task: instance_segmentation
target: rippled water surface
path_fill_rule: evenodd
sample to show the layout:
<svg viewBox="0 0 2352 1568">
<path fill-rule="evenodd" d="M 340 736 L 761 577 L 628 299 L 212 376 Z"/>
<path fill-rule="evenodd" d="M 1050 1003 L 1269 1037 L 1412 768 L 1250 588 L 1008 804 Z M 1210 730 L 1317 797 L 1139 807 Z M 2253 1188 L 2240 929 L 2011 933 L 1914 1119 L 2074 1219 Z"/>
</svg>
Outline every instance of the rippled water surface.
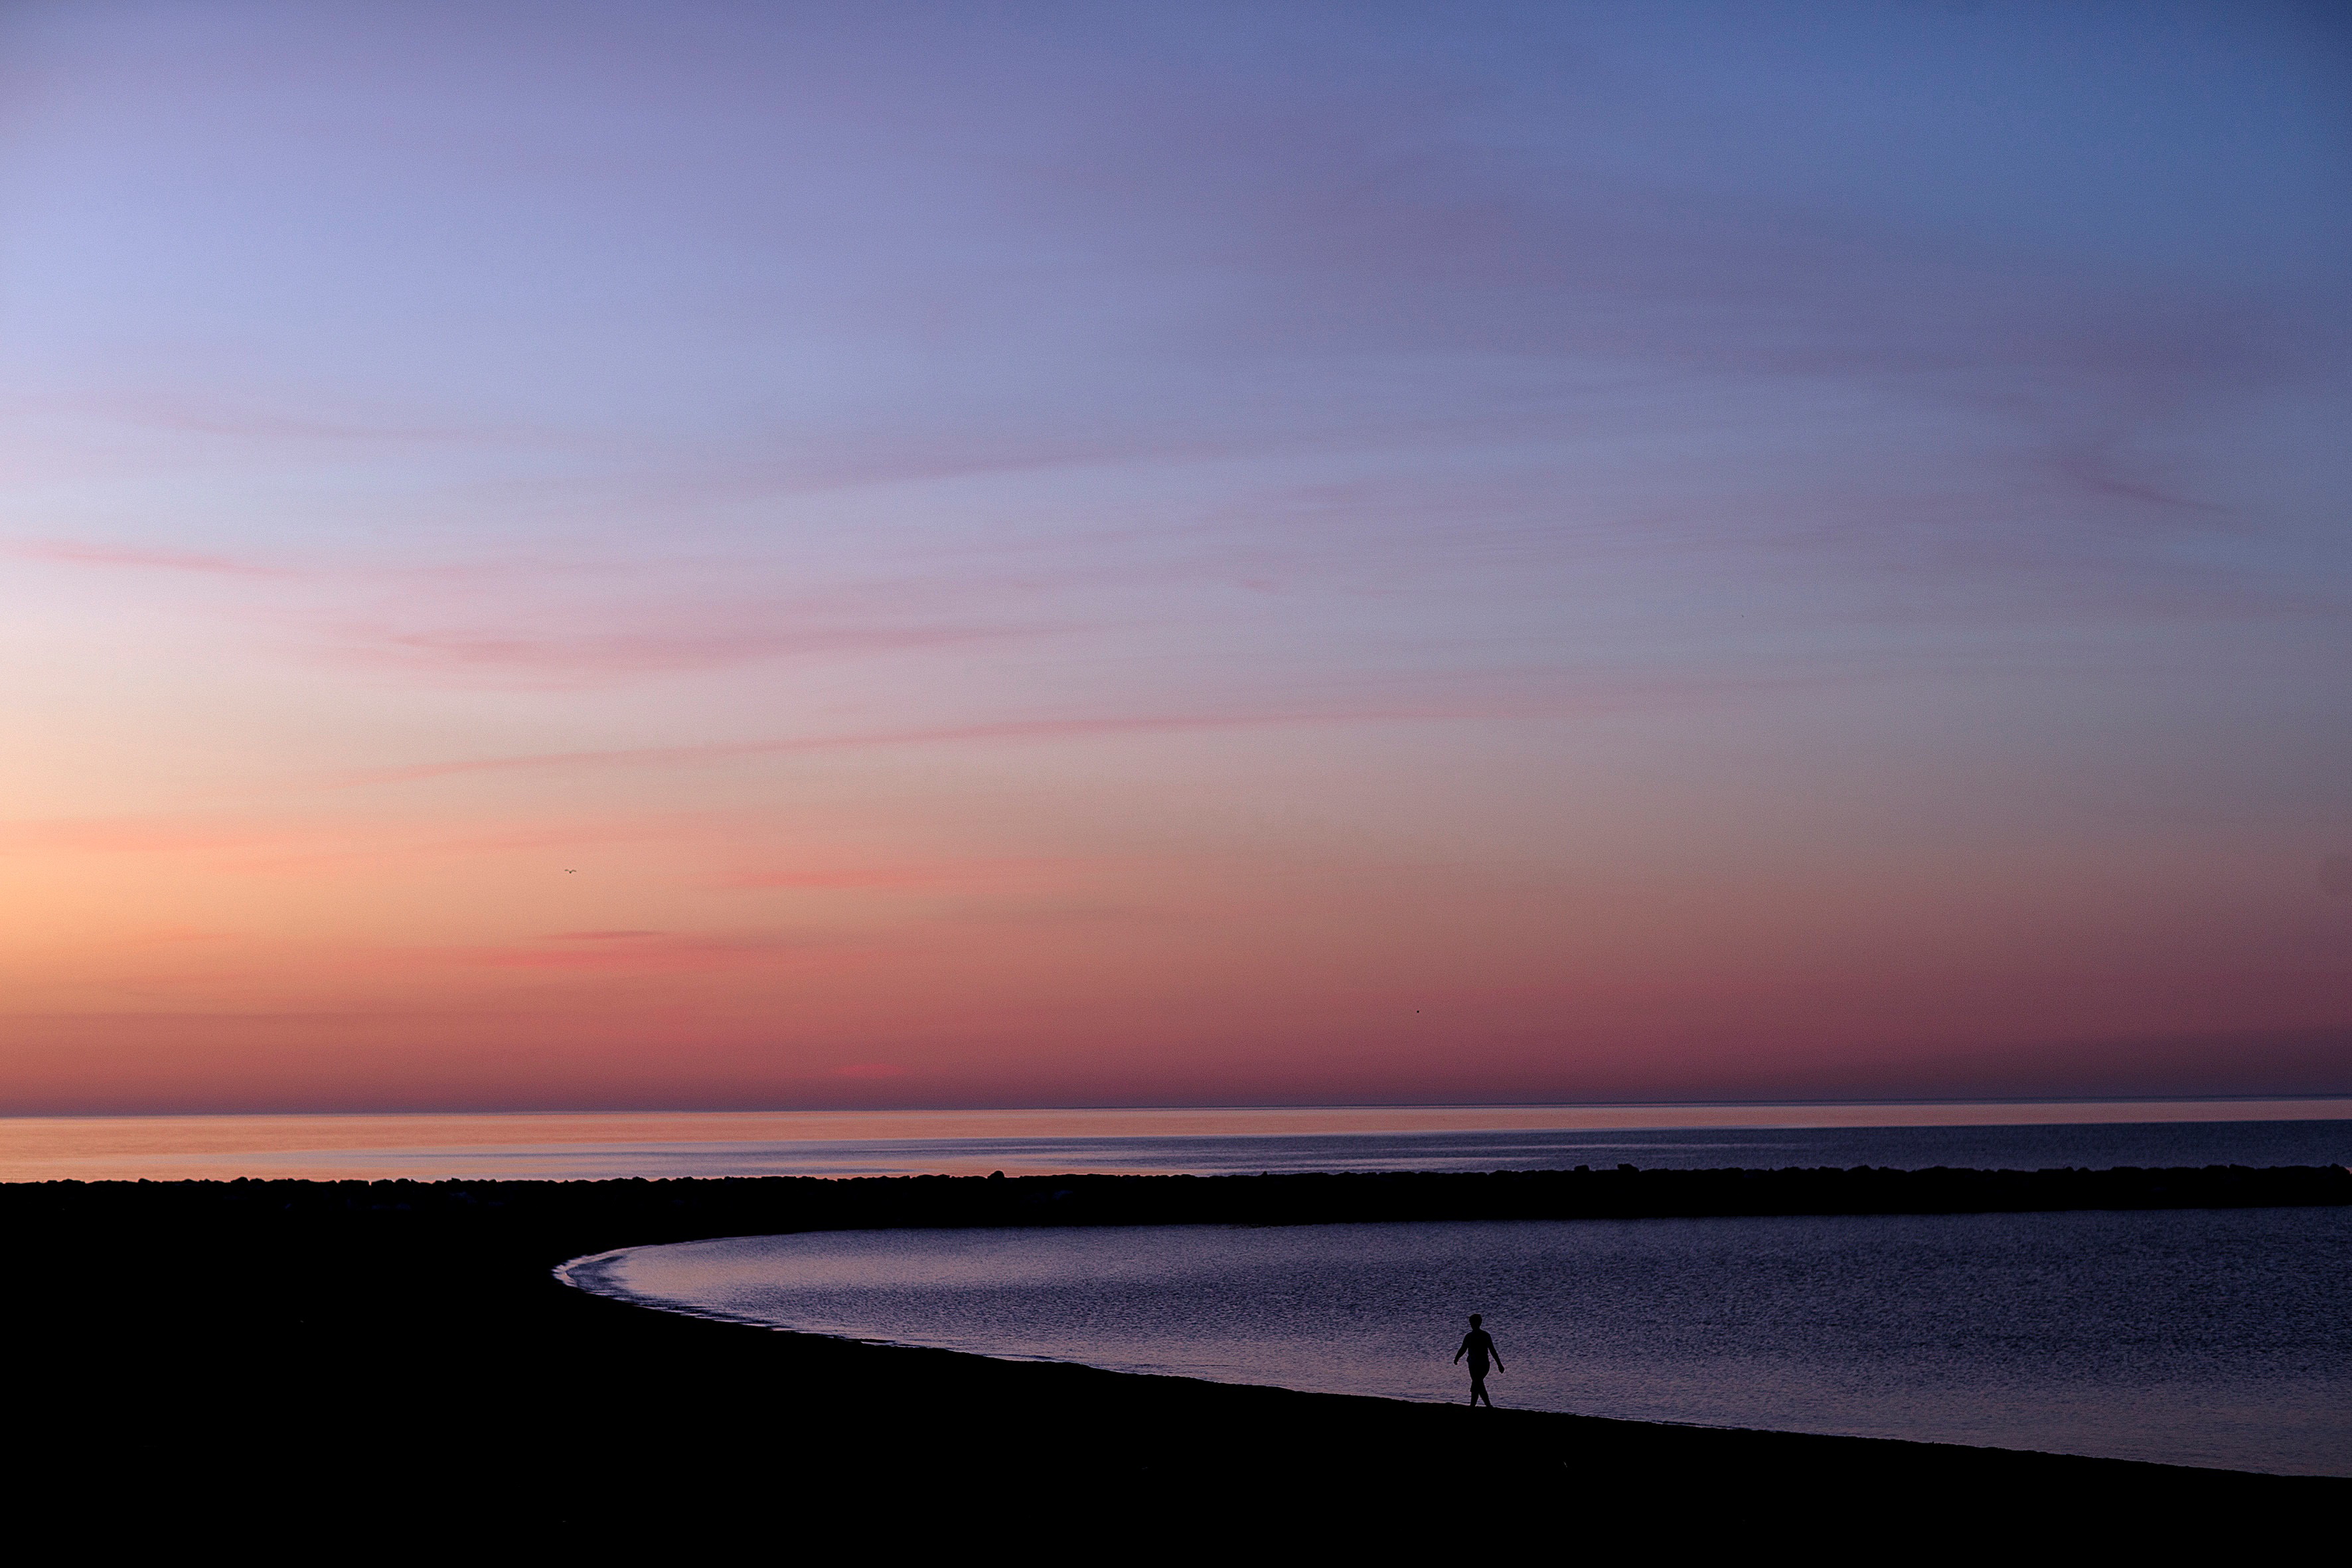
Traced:
<svg viewBox="0 0 2352 1568">
<path fill-rule="evenodd" d="M 1500 1403 L 1614 1416 L 1935 1440 L 2284 1472 L 2352 1474 L 2352 1211 L 2269 1209 L 2136 1213 L 871 1232 L 752 1237 L 636 1248 L 572 1266 L 574 1284 L 652 1305 L 763 1324 L 1013 1357 L 1070 1360 L 1122 1370 L 1425 1400 L 1461 1397 L 1467 1383 L 1449 1361 L 1469 1311 L 1485 1312 L 1507 1367 L 1489 1384 Z"/>
</svg>

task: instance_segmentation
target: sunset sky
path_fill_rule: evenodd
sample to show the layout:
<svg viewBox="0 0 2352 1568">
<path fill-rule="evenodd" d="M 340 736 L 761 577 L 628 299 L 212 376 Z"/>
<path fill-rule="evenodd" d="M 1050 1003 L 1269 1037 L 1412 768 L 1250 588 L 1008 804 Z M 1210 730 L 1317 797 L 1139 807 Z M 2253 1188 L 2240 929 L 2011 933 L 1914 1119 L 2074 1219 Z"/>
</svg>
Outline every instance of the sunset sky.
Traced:
<svg viewBox="0 0 2352 1568">
<path fill-rule="evenodd" d="M 2322 5 L 1689 5 L 120 4 L 82 0 L 0 13 L 0 1112 L 1459 1102 L 2352 1092 L 2352 24 Z"/>
</svg>

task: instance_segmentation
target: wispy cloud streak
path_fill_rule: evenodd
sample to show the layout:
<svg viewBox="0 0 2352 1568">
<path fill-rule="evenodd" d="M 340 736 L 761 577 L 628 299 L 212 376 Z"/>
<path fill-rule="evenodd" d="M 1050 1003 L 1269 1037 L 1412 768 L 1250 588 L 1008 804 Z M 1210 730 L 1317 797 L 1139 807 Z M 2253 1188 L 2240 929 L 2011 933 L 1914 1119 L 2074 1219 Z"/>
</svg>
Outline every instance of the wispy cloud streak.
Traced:
<svg viewBox="0 0 2352 1568">
<path fill-rule="evenodd" d="M 342 786 L 408 783 L 467 774 L 580 768 L 697 766 L 793 753 L 940 745 L 1043 742 L 1239 730 L 1566 718 L 1720 702 L 1741 693 L 1770 689 L 1784 681 L 1630 682 L 1612 690 L 1581 696 L 1368 705 L 1360 707 L 1013 720 L 696 745 L 612 749 L 467 760 L 355 770 L 333 781 Z"/>
</svg>

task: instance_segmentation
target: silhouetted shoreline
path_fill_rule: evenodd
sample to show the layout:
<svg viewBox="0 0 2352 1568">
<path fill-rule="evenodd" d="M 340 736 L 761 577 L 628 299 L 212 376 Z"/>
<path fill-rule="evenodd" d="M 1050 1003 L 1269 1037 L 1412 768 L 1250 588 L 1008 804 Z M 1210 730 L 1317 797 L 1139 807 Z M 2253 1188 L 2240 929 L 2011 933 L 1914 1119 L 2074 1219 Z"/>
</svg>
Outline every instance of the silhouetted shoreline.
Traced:
<svg viewBox="0 0 2352 1568">
<path fill-rule="evenodd" d="M 0 1213 L 16 1262 L 9 1310 L 21 1368 L 18 1429 L 42 1435 L 43 1453 L 19 1474 L 56 1507 L 102 1506 L 117 1529 L 233 1528 L 256 1540 L 371 1528 L 482 1539 L 622 1530 L 692 1512 L 719 1540 L 738 1507 L 773 1510 L 785 1489 L 888 1510 L 902 1532 L 1027 1508 L 1157 1517 L 1177 1532 L 1278 1523 L 1310 1496 L 1324 1533 L 1446 1524 L 1454 1506 L 1441 1477 L 1475 1464 L 1522 1510 L 1698 1509 L 1722 1525 L 1806 1508 L 1968 1510 L 1948 1526 L 1965 1533 L 2032 1510 L 2098 1535 L 2227 1526 L 2240 1550 L 2291 1519 L 2342 1507 L 2352 1484 L 1899 1442 L 1679 1427 L 1503 1409 L 1496 1412 L 1146 1377 L 780 1333 L 646 1310 L 568 1289 L 551 1272 L 567 1259 L 625 1247 L 720 1236 L 821 1228 L 1990 1211 L 2352 1205 L 2352 1172 L 2220 1168 L 2115 1172 L 1590 1172 L 1249 1177 L 776 1178 L 583 1182 L 58 1183 L 0 1184 Z"/>
</svg>

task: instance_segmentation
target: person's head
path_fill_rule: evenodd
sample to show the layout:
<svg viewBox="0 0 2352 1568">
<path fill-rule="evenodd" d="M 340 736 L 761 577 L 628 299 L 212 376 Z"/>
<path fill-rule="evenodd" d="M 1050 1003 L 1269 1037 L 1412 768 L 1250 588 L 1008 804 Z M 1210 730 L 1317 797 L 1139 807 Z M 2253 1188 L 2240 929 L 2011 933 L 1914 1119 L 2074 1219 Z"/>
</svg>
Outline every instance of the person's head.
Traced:
<svg viewBox="0 0 2352 1568">
<path fill-rule="evenodd" d="M 1469 1316 L 1470 1326 L 1474 1329 L 1479 1328 L 1483 1323 L 1482 1315 L 1474 1313 Z"/>
</svg>

